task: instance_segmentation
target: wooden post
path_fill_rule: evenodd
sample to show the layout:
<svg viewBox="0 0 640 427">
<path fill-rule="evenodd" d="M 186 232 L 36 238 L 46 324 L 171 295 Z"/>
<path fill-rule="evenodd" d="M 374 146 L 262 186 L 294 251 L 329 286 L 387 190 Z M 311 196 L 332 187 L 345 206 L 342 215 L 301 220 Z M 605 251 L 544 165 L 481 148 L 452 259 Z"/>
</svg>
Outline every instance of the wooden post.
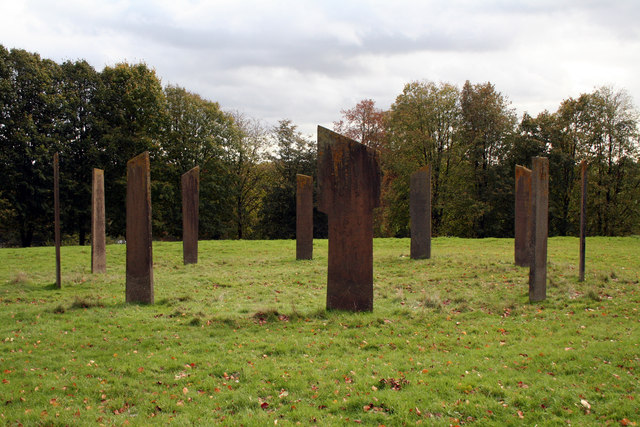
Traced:
<svg viewBox="0 0 640 427">
<path fill-rule="evenodd" d="M 296 211 L 296 260 L 309 260 L 313 258 L 313 180 L 311 176 L 297 174 Z"/>
<path fill-rule="evenodd" d="M 318 167 L 319 209 L 328 215 L 329 238 L 327 288 L 327 309 L 335 309 L 355 311 L 373 311 L 373 208 L 379 206 L 380 188 L 380 171 L 378 151 L 319 126 L 318 131 Z"/>
<path fill-rule="evenodd" d="M 92 246 L 91 251 L 92 255 L 91 262 L 91 269 L 92 273 L 106 273 L 106 246 L 105 223 L 105 205 L 104 182 L 104 171 L 100 169 L 94 168 L 92 176 L 92 211 L 91 234 Z"/>
<path fill-rule="evenodd" d="M 549 191 L 548 187 L 549 175 L 549 168 L 548 159 L 543 157 L 534 157 L 532 171 L 532 217 L 531 248 L 532 252 L 530 260 L 529 289 L 529 296 L 530 302 L 536 302 L 546 299 L 547 248 L 548 230 L 548 199 Z"/>
<path fill-rule="evenodd" d="M 410 257 L 413 259 L 427 259 L 431 257 L 431 169 L 430 165 L 426 165 L 411 175 L 410 180 L 410 207 L 411 229 L 411 236 Z"/>
<path fill-rule="evenodd" d="M 150 179 L 150 170 L 149 153 L 145 152 L 128 161 L 127 166 L 126 224 L 126 302 L 153 304 L 154 300 L 153 271 L 151 208 Z"/>
<path fill-rule="evenodd" d="M 580 165 L 581 171 L 581 201 L 580 224 L 580 239 L 579 280 L 580 282 L 584 281 L 585 275 L 585 264 L 586 242 L 587 220 L 587 186 L 588 188 L 587 164 L 586 160 L 583 160 Z"/>
<path fill-rule="evenodd" d="M 54 190 L 54 234 L 56 258 L 56 288 L 61 289 L 61 261 L 60 248 L 61 244 L 60 221 L 59 187 L 59 154 L 55 153 L 53 157 Z"/>
<path fill-rule="evenodd" d="M 183 261 L 185 265 L 198 262 L 198 240 L 199 218 L 199 167 L 196 166 L 181 176 L 182 202 L 183 230 Z"/>
</svg>

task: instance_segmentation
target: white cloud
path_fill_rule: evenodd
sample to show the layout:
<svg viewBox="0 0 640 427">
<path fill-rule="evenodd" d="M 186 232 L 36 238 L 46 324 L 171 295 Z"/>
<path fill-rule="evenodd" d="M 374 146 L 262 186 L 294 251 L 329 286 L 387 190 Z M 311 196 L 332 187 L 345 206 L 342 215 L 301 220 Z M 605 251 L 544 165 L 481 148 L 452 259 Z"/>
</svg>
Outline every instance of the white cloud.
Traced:
<svg viewBox="0 0 640 427">
<path fill-rule="evenodd" d="M 562 100 L 607 84 L 626 89 L 640 103 L 640 58 L 634 53 L 640 51 L 640 2 L 633 0 L 603 1 L 593 0 L 477 1 L 473 0 L 387 1 L 227 1 L 112 0 L 92 1 L 0 0 L 0 41 L 6 48 L 23 48 L 58 61 L 85 58 L 98 69 L 122 61 L 143 61 L 155 68 L 164 83 L 175 83 L 220 103 L 223 108 L 242 111 L 272 123 L 287 117 L 308 133 L 314 133 L 316 124 L 330 125 L 344 109 L 367 97 L 375 100 L 380 107 L 387 108 L 409 81 L 426 79 L 462 85 L 467 78 L 473 82 L 491 81 L 519 110 L 536 114 L 543 109 L 555 110 Z"/>
</svg>

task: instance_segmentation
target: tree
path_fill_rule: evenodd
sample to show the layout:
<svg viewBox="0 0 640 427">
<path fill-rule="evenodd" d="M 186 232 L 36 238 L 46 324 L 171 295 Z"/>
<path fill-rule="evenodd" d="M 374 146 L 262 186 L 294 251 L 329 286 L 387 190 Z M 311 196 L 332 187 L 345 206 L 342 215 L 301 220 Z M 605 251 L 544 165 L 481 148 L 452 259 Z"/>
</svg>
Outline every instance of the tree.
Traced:
<svg viewBox="0 0 640 427">
<path fill-rule="evenodd" d="M 432 221 L 434 234 L 440 233 L 445 203 L 443 194 L 449 182 L 452 168 L 461 160 L 457 150 L 456 131 L 460 122 L 460 92 L 455 86 L 445 83 L 436 84 L 432 82 L 413 82 L 406 85 L 392 106 L 389 114 L 387 152 L 383 153 L 385 176 L 384 198 L 393 235 L 408 235 L 409 213 L 409 183 L 410 175 L 422 166 L 430 164 L 432 168 Z"/>
<path fill-rule="evenodd" d="M 234 112 L 233 115 L 238 131 L 236 136 L 226 150 L 226 161 L 228 165 L 230 175 L 228 191 L 232 202 L 232 225 L 229 236 L 241 239 L 253 236 L 261 201 L 263 194 L 263 179 L 265 175 L 265 167 L 262 162 L 267 144 L 267 132 L 263 125 L 260 121 L 250 118 L 238 112 Z"/>
<path fill-rule="evenodd" d="M 386 113 L 382 110 L 375 107 L 375 102 L 371 99 L 366 99 L 359 102 L 354 108 L 341 110 L 342 118 L 341 120 L 334 122 L 334 131 L 362 143 L 373 148 L 380 149 L 384 146 L 385 133 L 386 129 L 385 122 Z"/>
<path fill-rule="evenodd" d="M 627 91 L 615 91 L 609 87 L 601 87 L 592 93 L 583 95 L 579 98 L 586 106 L 584 117 L 586 131 L 584 135 L 587 151 L 587 157 L 591 164 L 590 175 L 593 179 L 589 182 L 593 191 L 592 199 L 595 206 L 594 227 L 597 234 L 610 236 L 629 233 L 637 229 L 637 221 L 640 213 L 636 202 L 640 185 L 637 173 L 638 153 L 640 138 L 637 126 L 638 114 Z"/>
<path fill-rule="evenodd" d="M 62 109 L 58 127 L 60 138 L 60 159 L 62 223 L 63 230 L 69 233 L 77 233 L 79 245 L 84 245 L 86 234 L 90 230 L 92 169 L 99 166 L 100 160 L 97 142 L 100 136 L 96 128 L 96 96 L 102 88 L 102 84 L 99 73 L 84 60 L 74 62 L 66 61 L 61 66 L 61 83 Z"/>
<path fill-rule="evenodd" d="M 461 114 L 460 139 L 464 152 L 464 169 L 459 172 L 456 194 L 464 194 L 469 197 L 470 205 L 464 207 L 464 212 L 452 212 L 453 215 L 471 215 L 471 220 L 467 224 L 472 227 L 464 234 L 477 237 L 512 235 L 512 224 L 509 220 L 507 205 L 512 201 L 513 188 L 511 184 L 513 171 L 501 167 L 509 148 L 513 143 L 516 121 L 516 117 L 507 100 L 491 83 L 475 84 L 466 81 L 461 92 Z"/>
<path fill-rule="evenodd" d="M 96 97 L 97 126 L 101 136 L 98 145 L 99 154 L 105 173 L 105 191 L 107 223 L 107 233 L 116 236 L 125 234 L 126 164 L 128 160 L 144 151 L 150 151 L 152 173 L 150 178 L 154 179 L 154 169 L 159 166 L 157 161 L 160 155 L 160 140 L 165 120 L 166 108 L 163 90 L 160 81 L 153 70 L 142 64 L 129 65 L 125 62 L 111 67 L 107 67 L 101 72 L 102 86 Z"/>
<path fill-rule="evenodd" d="M 637 115 L 629 96 L 624 91 L 614 92 L 611 88 L 603 87 L 593 92 L 564 100 L 556 112 L 552 114 L 545 112 L 530 122 L 535 123 L 535 138 L 547 147 L 550 164 L 550 233 L 559 235 L 576 234 L 578 229 L 578 212 L 580 199 L 578 166 L 581 160 L 587 160 L 589 164 L 588 228 L 589 234 L 614 235 L 630 233 L 635 230 L 639 213 L 635 203 L 640 183 L 638 179 L 638 144 Z"/>
<path fill-rule="evenodd" d="M 303 174 L 312 176 L 316 175 L 316 162 L 317 156 L 316 147 L 298 131 L 296 126 L 289 120 L 281 120 L 272 131 L 272 137 L 276 143 L 276 153 L 268 157 L 272 165 L 270 184 L 265 192 L 260 213 L 260 228 L 264 237 L 269 238 L 284 238 L 288 239 L 295 238 L 296 226 L 296 206 L 297 174 Z"/>
<path fill-rule="evenodd" d="M 199 234 L 206 238 L 219 238 L 227 233 L 228 223 L 231 219 L 232 205 L 230 201 L 231 171 L 227 159 L 229 148 L 238 136 L 239 131 L 232 116 L 222 111 L 218 103 L 207 100 L 180 87 L 169 85 L 164 90 L 167 111 L 160 141 L 159 159 L 153 179 L 154 195 L 154 232 L 165 238 L 180 238 L 182 233 L 181 194 L 181 175 L 196 166 L 200 166 L 200 201 L 201 223 Z"/>
<path fill-rule="evenodd" d="M 49 236 L 52 213 L 52 155 L 58 148 L 56 141 L 56 127 L 60 113 L 60 89 L 57 84 L 60 74 L 59 66 L 50 60 L 42 60 L 38 55 L 14 48 L 10 52 L 0 48 L 0 96 L 2 100 L 0 130 L 0 181 L 3 187 L 1 191 L 5 200 L 12 208 L 10 222 L 18 232 L 21 246 L 31 246 L 35 238 L 41 241 L 46 240 Z"/>
</svg>

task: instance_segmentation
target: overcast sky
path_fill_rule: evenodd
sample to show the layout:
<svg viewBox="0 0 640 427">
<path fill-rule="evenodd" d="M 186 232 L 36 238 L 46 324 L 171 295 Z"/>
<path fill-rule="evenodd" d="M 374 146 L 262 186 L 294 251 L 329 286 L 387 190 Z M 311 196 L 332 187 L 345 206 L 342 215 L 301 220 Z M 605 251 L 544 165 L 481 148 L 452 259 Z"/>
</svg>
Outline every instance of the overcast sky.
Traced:
<svg viewBox="0 0 640 427">
<path fill-rule="evenodd" d="M 535 116 L 544 109 L 555 111 L 561 101 L 604 85 L 627 90 L 637 106 L 640 101 L 640 0 L 496 0 L 492 1 L 472 0 L 301 1 L 185 0 L 84 0 L 62 1 L 40 0 L 0 0 L 0 43 L 7 48 L 22 48 L 57 61 L 85 59 L 97 69 L 120 62 L 144 62 L 155 69 L 163 84 L 176 84 L 219 103 L 224 110 L 239 110 L 272 125 L 284 117 L 293 121 L 303 132 L 314 137 L 317 124 L 331 127 L 342 109 L 351 108 L 362 99 L 373 98 L 379 108 L 388 109 L 406 83 L 416 80 L 444 81 L 461 86 L 467 79 L 473 83 L 492 82 L 512 103 L 520 115 L 525 111 Z"/>
</svg>

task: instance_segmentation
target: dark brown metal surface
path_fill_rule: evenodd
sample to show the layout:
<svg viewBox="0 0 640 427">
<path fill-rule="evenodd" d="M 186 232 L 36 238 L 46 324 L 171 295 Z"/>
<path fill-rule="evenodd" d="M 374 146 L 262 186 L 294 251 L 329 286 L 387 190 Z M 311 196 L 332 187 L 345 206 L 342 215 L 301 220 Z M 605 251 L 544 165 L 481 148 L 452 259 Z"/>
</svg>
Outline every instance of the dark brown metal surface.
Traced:
<svg viewBox="0 0 640 427">
<path fill-rule="evenodd" d="M 580 241 L 579 264 L 579 281 L 584 281 L 585 273 L 586 236 L 587 226 L 587 190 L 588 186 L 587 163 L 584 159 L 580 164 L 581 172 L 581 196 L 580 231 Z"/>
<path fill-rule="evenodd" d="M 296 210 L 296 260 L 310 260 L 313 256 L 313 180 L 311 176 L 297 174 Z"/>
<path fill-rule="evenodd" d="M 327 309 L 337 309 L 355 311 L 373 311 L 373 208 L 379 206 L 380 190 L 380 171 L 378 151 L 319 126 L 318 131 L 318 168 L 319 210 L 328 214 L 329 241 L 327 289 Z"/>
<path fill-rule="evenodd" d="M 181 179 L 182 199 L 183 237 L 183 261 L 185 265 L 198 262 L 198 240 L 199 218 L 199 167 L 197 166 L 182 175 Z"/>
<path fill-rule="evenodd" d="M 530 302 L 536 302 L 546 299 L 547 248 L 548 229 L 549 164 L 547 158 L 541 157 L 533 157 L 532 182 L 531 188 L 532 194 L 532 209 L 531 248 L 532 252 L 530 260 L 529 289 L 529 296 Z"/>
<path fill-rule="evenodd" d="M 105 204 L 104 181 L 104 170 L 94 168 L 92 176 L 92 212 L 91 235 L 92 246 L 91 249 L 92 256 L 91 261 L 91 273 L 106 273 L 106 251 L 105 218 Z"/>
<path fill-rule="evenodd" d="M 428 164 L 412 174 L 410 178 L 410 207 L 411 229 L 411 236 L 410 257 L 413 259 L 427 259 L 431 257 L 431 168 Z"/>
<path fill-rule="evenodd" d="M 531 170 L 520 165 L 516 165 L 515 170 L 515 240 L 514 244 L 515 248 L 515 264 L 519 266 L 529 266 L 530 259 L 531 255 L 530 238 L 532 222 L 531 201 Z"/>
<path fill-rule="evenodd" d="M 56 258 L 56 286 L 59 290 L 61 287 L 61 259 L 60 248 L 61 244 L 60 223 L 60 214 L 59 191 L 59 154 L 55 153 L 53 157 L 54 199 L 54 234 Z"/>
<path fill-rule="evenodd" d="M 145 152 L 128 161 L 127 166 L 126 226 L 126 302 L 135 302 L 149 304 L 153 304 L 154 300 L 151 219 L 150 170 L 149 153 Z"/>
</svg>

